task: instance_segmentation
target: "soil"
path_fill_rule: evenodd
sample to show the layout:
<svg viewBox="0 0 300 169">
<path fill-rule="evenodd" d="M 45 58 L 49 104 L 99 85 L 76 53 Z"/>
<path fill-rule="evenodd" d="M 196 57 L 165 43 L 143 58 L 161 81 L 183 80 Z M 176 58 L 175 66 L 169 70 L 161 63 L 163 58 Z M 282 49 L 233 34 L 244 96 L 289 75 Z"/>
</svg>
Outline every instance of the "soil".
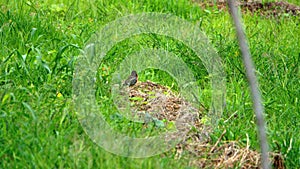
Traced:
<svg viewBox="0 0 300 169">
<path fill-rule="evenodd" d="M 281 1 L 279 2 L 267 2 L 263 3 L 259 1 L 249 1 L 245 2 L 246 1 L 240 1 L 236 4 L 239 5 L 242 11 L 245 12 L 257 13 L 263 16 L 270 17 L 275 17 L 280 16 L 284 14 L 296 16 L 300 16 L 300 7 L 296 5 L 286 2 Z M 224 0 L 219 0 L 215 3 L 199 2 L 197 0 L 193 0 L 194 3 L 198 4 L 201 8 L 212 7 L 216 5 L 216 7 L 220 10 L 227 10 L 228 6 L 226 1 Z"/>
</svg>

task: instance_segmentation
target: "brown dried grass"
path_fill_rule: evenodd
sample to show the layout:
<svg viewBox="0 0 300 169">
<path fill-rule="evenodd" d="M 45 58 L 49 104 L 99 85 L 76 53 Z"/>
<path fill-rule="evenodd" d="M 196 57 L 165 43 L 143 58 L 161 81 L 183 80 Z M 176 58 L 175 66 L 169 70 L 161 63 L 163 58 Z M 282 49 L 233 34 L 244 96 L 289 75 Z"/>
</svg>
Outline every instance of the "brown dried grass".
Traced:
<svg viewBox="0 0 300 169">
<path fill-rule="evenodd" d="M 191 111 L 197 111 L 197 117 L 193 118 L 193 127 L 197 130 L 191 130 L 175 148 L 175 159 L 179 159 L 188 160 L 190 166 L 202 168 L 240 168 L 244 169 L 253 168 L 260 168 L 261 159 L 260 157 L 260 153 L 254 150 L 250 149 L 250 142 L 248 137 L 247 140 L 247 144 L 244 145 L 238 141 L 222 141 L 223 136 L 226 134 L 226 129 L 221 135 L 217 141 L 213 144 L 208 135 L 210 131 L 200 122 L 200 116 L 205 109 L 190 108 L 193 107 L 187 102 L 174 93 L 168 88 L 158 84 L 148 81 L 146 82 L 139 82 L 134 86 L 129 89 L 129 97 L 139 97 L 143 100 L 135 101 L 133 108 L 138 111 L 147 111 L 153 116 L 161 120 L 165 119 L 169 121 L 175 121 L 180 115 L 179 111 L 181 107 L 185 107 L 189 106 Z M 270 152 L 270 160 L 274 168 L 284 169 L 284 163 L 282 155 L 279 153 Z"/>
</svg>

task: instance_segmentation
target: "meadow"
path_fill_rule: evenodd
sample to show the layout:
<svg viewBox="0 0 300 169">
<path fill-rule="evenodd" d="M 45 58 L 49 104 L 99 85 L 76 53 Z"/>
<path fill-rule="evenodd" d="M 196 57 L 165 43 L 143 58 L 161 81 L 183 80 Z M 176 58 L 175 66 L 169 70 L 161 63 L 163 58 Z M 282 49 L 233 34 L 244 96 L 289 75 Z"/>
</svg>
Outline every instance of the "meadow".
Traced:
<svg viewBox="0 0 300 169">
<path fill-rule="evenodd" d="M 1 46 L 0 53 L 0 168 L 193 168 L 187 166 L 188 160 L 175 160 L 172 152 L 164 156 L 158 155 L 143 159 L 136 159 L 114 155 L 106 151 L 94 143 L 84 131 L 78 119 L 74 106 L 72 92 L 72 84 L 74 73 L 74 67 L 78 57 L 93 34 L 101 29 L 107 24 L 120 17 L 145 12 L 155 12 L 170 13 L 199 26 L 200 30 L 207 36 L 223 62 L 226 74 L 226 106 L 218 125 L 210 135 L 213 143 L 217 140 L 226 128 L 226 132 L 222 141 L 236 140 L 245 145 L 249 137 L 251 149 L 259 151 L 256 126 L 248 85 L 235 32 L 230 15 L 227 10 L 220 10 L 215 6 L 209 6 L 204 10 L 196 3 L 186 0 L 173 1 L 163 0 L 143 0 L 139 1 L 131 0 L 113 0 L 109 1 L 95 0 L 82 1 L 48 0 L 42 2 L 28 1 L 9 1 L 1 0 L 0 5 L 0 42 Z M 262 16 L 258 13 L 245 12 L 243 16 L 243 20 L 258 78 L 261 92 L 264 101 L 268 140 L 271 151 L 281 153 L 287 168 L 300 168 L 300 105 L 299 101 L 300 91 L 300 38 L 299 15 L 284 14 L 274 17 Z M 195 57 L 195 53 L 184 44 L 168 37 L 150 34 L 131 37 L 119 43 L 110 50 L 100 65 L 97 73 L 98 87 L 97 92 L 98 100 L 102 100 L 109 96 L 109 85 L 112 73 L 117 69 L 117 65 L 127 56 L 144 47 L 163 48 L 178 55 L 193 71 L 198 83 L 205 92 L 201 100 L 206 107 L 210 107 L 209 77 L 200 60 Z M 150 80 L 171 87 L 174 81 L 167 73 L 153 69 L 148 69 L 140 73 L 139 80 L 143 81 Z M 108 117 L 116 112 L 113 108 L 114 112 L 106 112 Z M 293 0 L 289 2 L 300 5 L 299 1 Z M 109 100 L 105 106 L 110 107 Z M 176 84 L 172 89 L 177 90 Z"/>
</svg>

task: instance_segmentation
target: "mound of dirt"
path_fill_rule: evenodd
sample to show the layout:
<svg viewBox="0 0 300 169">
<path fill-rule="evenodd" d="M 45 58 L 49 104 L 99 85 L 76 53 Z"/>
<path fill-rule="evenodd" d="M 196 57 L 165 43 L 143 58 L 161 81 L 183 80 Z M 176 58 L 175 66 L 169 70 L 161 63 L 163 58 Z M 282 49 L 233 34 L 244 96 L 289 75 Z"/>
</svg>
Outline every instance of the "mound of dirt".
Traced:
<svg viewBox="0 0 300 169">
<path fill-rule="evenodd" d="M 243 145 L 237 141 L 226 141 L 228 142 L 221 141 L 226 132 L 226 129 L 221 135 L 216 143 L 212 143 L 209 136 L 209 130 L 201 122 L 201 115 L 206 110 L 203 108 L 196 108 L 166 87 L 149 81 L 145 82 L 139 82 L 135 85 L 129 88 L 129 99 L 131 102 L 131 109 L 135 112 L 146 112 L 150 113 L 152 117 L 169 122 L 176 121 L 182 113 L 182 110 L 186 110 L 185 108 L 188 107 L 188 111 L 193 111 L 192 118 L 188 118 L 188 120 L 193 120 L 193 130 L 191 130 L 183 137 L 181 142 L 175 147 L 175 159 L 185 159 L 189 161 L 189 165 L 201 168 L 232 168 L 236 167 L 241 168 L 260 168 L 260 153 L 250 149 L 249 140 L 247 140 L 247 146 Z M 272 163 L 274 168 L 283 169 L 284 167 L 284 162 L 280 153 L 270 153 L 270 160 Z"/>
<path fill-rule="evenodd" d="M 288 14 L 296 16 L 300 16 L 300 7 L 296 5 L 281 1 L 279 2 L 267 2 L 263 3 L 259 1 L 238 1 L 237 3 L 241 8 L 243 12 L 246 12 L 257 13 L 263 16 L 267 16 L 268 17 L 273 16 L 277 17 L 283 14 Z M 196 0 L 193 0 L 193 2 L 199 5 L 203 9 L 209 6 L 211 7 L 216 5 L 219 10 L 227 10 L 228 6 L 226 1 L 224 0 L 219 0 L 215 3 L 200 2 Z"/>
</svg>

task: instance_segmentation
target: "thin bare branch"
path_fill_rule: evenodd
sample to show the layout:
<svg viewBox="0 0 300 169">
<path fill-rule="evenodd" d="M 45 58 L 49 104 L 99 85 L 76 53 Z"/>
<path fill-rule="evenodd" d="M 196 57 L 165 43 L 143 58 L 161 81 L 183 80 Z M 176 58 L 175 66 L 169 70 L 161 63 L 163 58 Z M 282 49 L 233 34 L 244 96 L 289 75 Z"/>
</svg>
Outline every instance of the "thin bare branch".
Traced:
<svg viewBox="0 0 300 169">
<path fill-rule="evenodd" d="M 262 165 L 261 163 L 263 169 L 267 169 L 270 167 L 269 163 L 268 150 L 268 146 L 266 134 L 265 124 L 263 115 L 264 109 L 263 105 L 262 104 L 262 100 L 257 79 L 255 75 L 255 69 L 251 56 L 249 48 L 245 34 L 244 29 L 241 22 L 241 18 L 239 14 L 234 0 L 228 0 L 230 10 L 236 29 L 241 52 L 242 54 L 244 64 L 246 71 L 246 75 L 250 86 L 251 96 L 252 96 L 253 108 L 255 112 L 257 121 L 257 125 L 258 131 L 261 150 L 261 157 Z"/>
</svg>

